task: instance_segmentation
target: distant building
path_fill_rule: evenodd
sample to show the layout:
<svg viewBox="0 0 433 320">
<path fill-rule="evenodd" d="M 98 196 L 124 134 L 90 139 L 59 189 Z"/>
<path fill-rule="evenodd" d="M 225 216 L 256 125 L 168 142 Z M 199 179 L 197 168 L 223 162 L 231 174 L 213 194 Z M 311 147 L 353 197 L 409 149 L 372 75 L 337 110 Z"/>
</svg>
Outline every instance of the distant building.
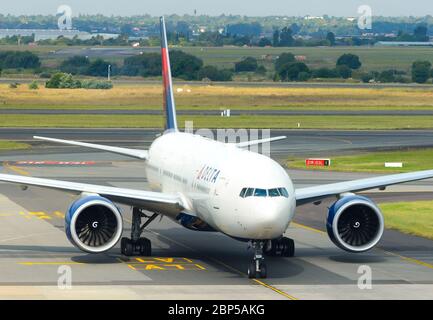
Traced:
<svg viewBox="0 0 433 320">
<path fill-rule="evenodd" d="M 322 16 L 312 16 L 308 15 L 303 18 L 306 20 L 324 20 L 324 17 Z"/>
<path fill-rule="evenodd" d="M 400 47 L 433 47 L 433 42 L 414 42 L 394 41 L 380 41 L 375 44 L 375 46 Z"/>
<path fill-rule="evenodd" d="M 276 58 L 270 54 L 266 54 L 261 56 L 261 60 L 273 62 L 272 61 Z"/>
<path fill-rule="evenodd" d="M 118 34 L 102 33 L 90 33 L 77 30 L 70 30 L 48 29 L 0 29 L 0 38 L 3 38 L 15 36 L 30 36 L 35 35 L 35 41 L 54 39 L 56 39 L 61 36 L 68 38 L 72 38 L 77 37 L 78 39 L 85 40 L 91 39 L 94 36 L 101 36 L 106 39 L 110 38 L 114 38 L 118 37 Z"/>
<path fill-rule="evenodd" d="M 305 62 L 307 59 L 307 57 L 303 55 L 296 55 L 295 58 L 296 61 L 301 62 Z"/>
</svg>

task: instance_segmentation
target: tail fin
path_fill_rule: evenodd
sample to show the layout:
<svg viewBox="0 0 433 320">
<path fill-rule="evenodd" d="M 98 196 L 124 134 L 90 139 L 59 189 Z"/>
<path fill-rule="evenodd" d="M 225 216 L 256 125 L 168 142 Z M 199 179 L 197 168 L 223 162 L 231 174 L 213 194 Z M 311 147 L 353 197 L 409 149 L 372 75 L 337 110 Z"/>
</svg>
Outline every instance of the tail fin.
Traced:
<svg viewBox="0 0 433 320">
<path fill-rule="evenodd" d="M 171 130 L 178 131 L 176 116 L 176 111 L 174 99 L 173 88 L 172 82 L 171 69 L 169 57 L 167 37 L 164 17 L 160 17 L 161 41 L 162 70 L 164 93 L 164 109 L 166 121 L 165 126 L 165 130 Z"/>
</svg>

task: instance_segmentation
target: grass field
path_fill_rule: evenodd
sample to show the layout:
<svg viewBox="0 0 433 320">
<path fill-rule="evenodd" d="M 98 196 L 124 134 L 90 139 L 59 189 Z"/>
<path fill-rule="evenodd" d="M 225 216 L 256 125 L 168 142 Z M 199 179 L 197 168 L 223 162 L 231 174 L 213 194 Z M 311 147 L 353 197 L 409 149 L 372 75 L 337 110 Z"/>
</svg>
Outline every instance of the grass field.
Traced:
<svg viewBox="0 0 433 320">
<path fill-rule="evenodd" d="M 411 202 L 391 203 L 381 204 L 380 207 L 383 212 L 385 219 L 385 224 L 387 228 L 394 229 L 409 234 L 423 237 L 433 239 L 433 201 L 421 201 L 417 202 Z"/>
<path fill-rule="evenodd" d="M 222 109 L 257 110 L 334 110 L 338 111 L 351 110 L 433 110 L 433 87 L 413 88 L 388 88 L 384 89 L 372 88 L 288 88 L 266 87 L 240 87 L 200 85 L 189 86 L 185 85 L 182 92 L 175 91 L 178 110 L 215 110 L 217 115 Z M 162 89 L 160 85 L 120 85 L 110 90 L 60 89 L 47 89 L 42 86 L 37 90 L 29 90 L 25 84 L 16 89 L 11 89 L 8 85 L 0 84 L 0 109 L 75 109 L 82 110 L 82 114 L 74 115 L 40 115 L 16 114 L 2 115 L 0 119 L 1 127 L 140 127 L 161 127 L 163 122 L 161 116 L 101 115 L 86 115 L 86 110 L 97 109 L 115 109 L 120 110 L 135 109 L 162 110 Z M 329 129 L 352 130 L 389 129 L 433 129 L 433 116 L 343 116 L 332 115 L 326 116 L 304 115 L 278 116 L 258 116 L 242 115 L 225 118 L 214 116 L 188 116 L 180 117 L 180 126 L 186 120 L 195 122 L 195 127 L 218 128 L 246 128 Z"/>
<path fill-rule="evenodd" d="M 359 172 L 395 173 L 402 172 L 408 172 L 420 170 L 428 170 L 433 168 L 433 149 L 409 149 L 409 150 L 385 152 L 364 153 L 364 154 L 345 156 L 331 157 L 332 160 L 331 167 L 326 168 L 322 168 L 322 170 L 338 171 Z M 304 159 L 289 159 L 287 163 L 290 168 L 306 168 Z M 403 162 L 403 168 L 385 168 L 385 162 Z M 315 170 L 319 168 L 311 168 Z"/>
<path fill-rule="evenodd" d="M 30 148 L 30 145 L 23 143 L 19 143 L 17 142 L 0 140 L 0 151 L 13 150 L 17 150 L 26 149 Z"/>
<path fill-rule="evenodd" d="M 374 88 L 293 88 L 216 86 L 203 85 L 199 86 L 175 86 L 175 95 L 177 108 L 187 110 L 217 110 L 229 108 L 234 109 L 283 110 L 418 110 L 433 109 L 433 88 L 425 87 L 419 89 L 407 88 L 388 88 L 384 89 Z M 162 110 L 162 87 L 158 85 L 120 85 L 110 90 L 60 89 L 45 89 L 41 82 L 41 88 L 37 90 L 29 90 L 26 85 L 22 85 L 17 89 L 12 89 L 6 84 L 0 84 L 0 108 L 95 109 L 147 109 Z M 183 92 L 177 92 L 178 88 L 184 89 Z"/>
<path fill-rule="evenodd" d="M 182 49 L 185 51 L 193 54 L 203 59 L 205 63 L 219 66 L 232 67 L 234 61 L 239 61 L 242 57 L 251 56 L 261 59 L 261 57 L 268 54 L 277 56 L 283 52 L 291 52 L 296 55 L 302 55 L 306 56 L 308 65 L 313 68 L 322 67 L 334 67 L 338 57 L 345 53 L 351 53 L 359 55 L 363 65 L 362 69 L 369 70 L 399 69 L 409 71 L 412 63 L 416 60 L 432 60 L 433 48 L 407 48 L 397 47 L 393 48 L 387 47 L 306 47 L 284 48 L 239 48 L 235 47 L 209 48 L 192 47 Z"/>
<path fill-rule="evenodd" d="M 261 59 L 265 55 L 277 56 L 283 52 L 291 52 L 296 55 L 302 55 L 306 56 L 308 65 L 313 68 L 325 66 L 330 67 L 334 66 L 338 57 L 345 53 L 351 53 L 359 55 L 363 64 L 362 70 L 373 70 L 396 69 L 408 71 L 413 61 L 418 60 L 432 60 L 433 48 L 375 47 L 366 47 L 301 47 L 279 48 L 254 48 L 232 47 L 214 47 L 210 48 L 196 47 L 190 47 L 180 48 L 181 50 L 195 55 L 203 59 L 205 64 L 215 65 L 221 67 L 231 68 L 238 61 L 247 56 L 251 56 Z M 0 46 L 0 50 L 31 50 L 40 55 L 44 66 L 53 66 L 57 64 L 66 56 L 68 51 L 71 51 L 71 55 L 75 54 L 80 51 L 81 47 L 64 47 L 42 46 L 31 48 L 24 46 Z M 99 54 L 105 58 L 114 61 L 118 61 L 119 57 L 115 55 L 111 55 L 106 49 L 101 52 L 95 51 L 95 57 Z M 137 54 L 141 51 L 147 52 L 159 50 L 157 48 L 141 48 L 134 52 L 131 48 L 131 54 Z M 62 55 L 56 55 L 51 52 L 61 49 L 63 53 Z M 267 68 L 272 68 L 272 63 L 263 61 Z M 128 50 L 128 47 L 121 47 L 122 50 Z"/>
</svg>

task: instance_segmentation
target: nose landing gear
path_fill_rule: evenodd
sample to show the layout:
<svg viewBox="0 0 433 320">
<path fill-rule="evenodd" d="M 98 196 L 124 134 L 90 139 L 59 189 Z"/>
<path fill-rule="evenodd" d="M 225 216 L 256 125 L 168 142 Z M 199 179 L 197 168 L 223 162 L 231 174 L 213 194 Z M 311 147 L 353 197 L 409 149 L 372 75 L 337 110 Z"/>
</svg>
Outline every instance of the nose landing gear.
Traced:
<svg viewBox="0 0 433 320">
<path fill-rule="evenodd" d="M 265 244 L 265 241 L 258 241 L 254 240 L 252 241 L 251 241 L 253 249 L 254 249 L 254 256 L 253 260 L 249 266 L 248 271 L 248 276 L 250 279 L 255 278 L 266 278 L 267 274 L 267 270 L 263 255 L 263 248 Z"/>
<path fill-rule="evenodd" d="M 126 256 L 133 256 L 137 255 L 144 256 L 151 256 L 151 242 L 148 238 L 140 237 L 146 227 L 159 215 L 156 213 L 149 217 L 144 214 L 141 210 L 137 208 L 133 208 L 132 226 L 131 233 L 131 239 L 127 238 L 121 238 L 121 253 Z M 141 218 L 147 218 L 147 221 L 141 226 Z"/>
<path fill-rule="evenodd" d="M 267 278 L 267 268 L 264 259 L 264 255 L 278 257 L 293 257 L 295 253 L 295 244 L 293 240 L 285 237 L 281 237 L 280 239 L 266 241 L 264 240 L 252 240 L 251 245 L 254 250 L 254 257 L 248 268 L 248 276 L 250 279 L 257 278 Z"/>
</svg>

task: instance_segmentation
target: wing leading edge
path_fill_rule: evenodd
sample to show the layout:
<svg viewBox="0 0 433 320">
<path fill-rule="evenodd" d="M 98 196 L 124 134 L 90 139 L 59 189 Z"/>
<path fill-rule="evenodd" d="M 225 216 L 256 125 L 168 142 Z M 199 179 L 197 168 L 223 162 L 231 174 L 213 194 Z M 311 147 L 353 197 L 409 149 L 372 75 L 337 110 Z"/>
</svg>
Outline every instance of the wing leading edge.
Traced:
<svg viewBox="0 0 433 320">
<path fill-rule="evenodd" d="M 148 151 L 144 150 L 133 149 L 117 147 L 103 145 L 87 143 L 75 141 L 51 138 L 35 136 L 32 138 L 39 140 L 48 141 L 62 144 L 79 146 L 94 149 L 105 151 L 118 154 L 127 156 L 144 160 L 148 158 Z"/>
<path fill-rule="evenodd" d="M 277 141 L 283 140 L 287 138 L 286 136 L 279 136 L 277 137 L 269 138 L 257 140 L 255 140 L 244 142 L 236 143 L 235 145 L 240 148 L 242 148 L 257 145 L 274 142 Z"/>
<path fill-rule="evenodd" d="M 176 214 L 181 212 L 185 207 L 182 198 L 176 194 L 169 194 L 147 191 L 112 187 L 86 184 L 56 180 L 28 177 L 14 175 L 0 174 L 0 181 L 17 184 L 24 186 L 33 186 L 64 191 L 76 194 L 86 193 L 93 194 L 98 194 L 106 198 L 118 203 L 135 206 L 139 207 L 143 209 L 163 214 Z"/>
<path fill-rule="evenodd" d="M 296 192 L 296 196 L 297 206 L 321 200 L 328 197 L 350 192 L 357 192 L 390 186 L 403 183 L 433 178 L 433 170 L 428 170 L 426 171 L 422 171 L 390 175 L 376 177 L 356 180 L 316 186 L 297 189 Z"/>
</svg>

